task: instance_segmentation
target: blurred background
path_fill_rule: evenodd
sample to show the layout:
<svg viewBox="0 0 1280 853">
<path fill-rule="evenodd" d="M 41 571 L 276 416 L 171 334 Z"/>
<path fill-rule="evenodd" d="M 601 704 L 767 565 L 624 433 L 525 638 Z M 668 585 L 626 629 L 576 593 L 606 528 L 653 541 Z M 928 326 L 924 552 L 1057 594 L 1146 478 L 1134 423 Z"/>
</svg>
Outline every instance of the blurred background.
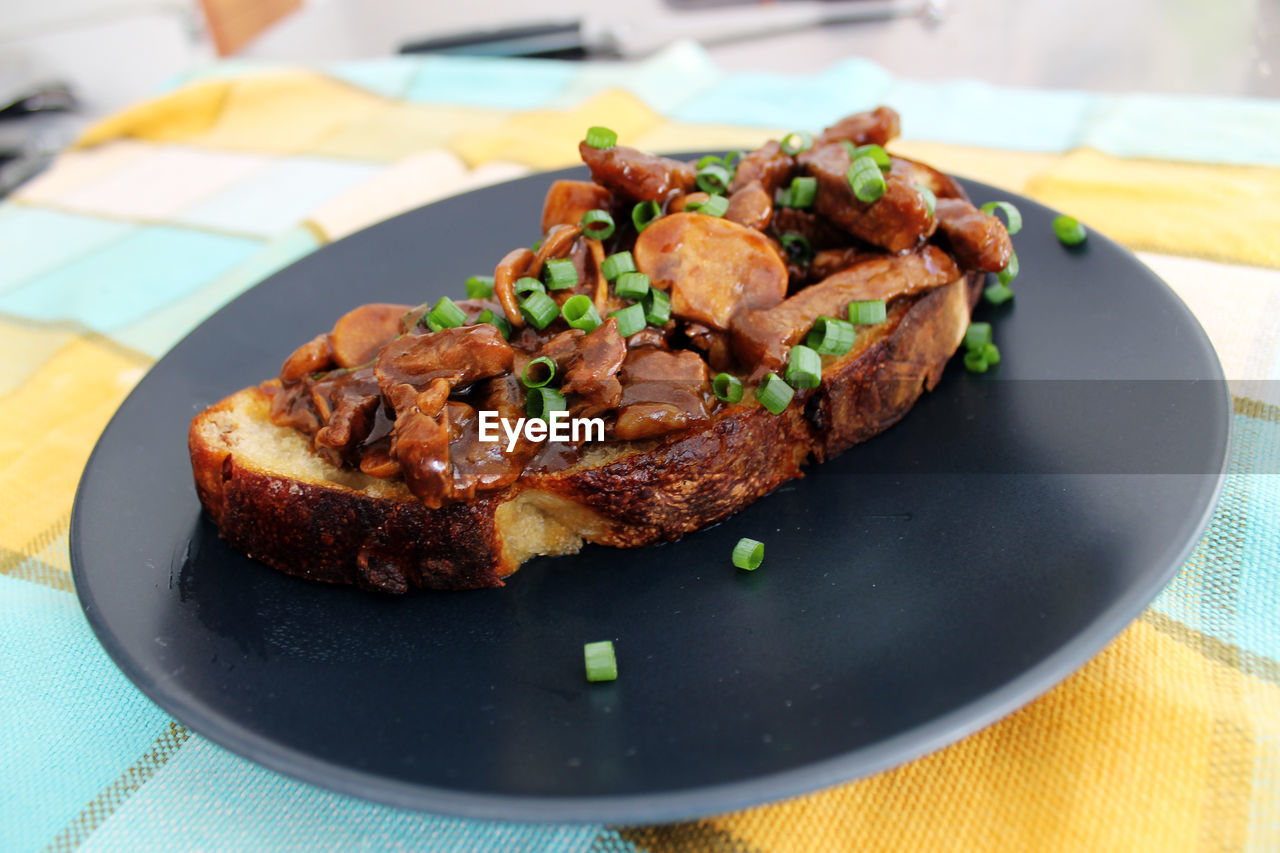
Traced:
<svg viewBox="0 0 1280 853">
<path fill-rule="evenodd" d="M 850 56 L 872 59 L 899 76 L 920 80 L 968 77 L 1009 85 L 1086 90 L 1276 97 L 1280 90 L 1276 35 L 1280 27 L 1280 0 L 836 0 L 776 0 L 764 3 L 729 0 L 637 0 L 624 4 L 571 0 L 536 4 L 521 0 L 475 0 L 466 4 L 382 0 L 7 0 L 0 21 L 0 169 L 0 191 L 35 169 L 90 121 L 150 95 L 169 82 L 217 61 L 311 63 L 433 51 L 546 56 L 576 61 L 642 57 L 680 38 L 700 41 L 725 70 L 810 73 Z"/>
</svg>

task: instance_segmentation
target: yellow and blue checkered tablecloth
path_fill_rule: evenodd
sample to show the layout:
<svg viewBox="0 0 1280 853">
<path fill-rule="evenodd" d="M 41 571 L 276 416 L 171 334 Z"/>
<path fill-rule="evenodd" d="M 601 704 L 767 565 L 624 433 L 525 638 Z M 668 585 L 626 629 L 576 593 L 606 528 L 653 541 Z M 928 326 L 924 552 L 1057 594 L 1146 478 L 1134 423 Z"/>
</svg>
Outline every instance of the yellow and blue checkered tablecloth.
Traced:
<svg viewBox="0 0 1280 853">
<path fill-rule="evenodd" d="M 641 63 L 601 65 L 440 57 L 391 59 L 305 69 L 219 64 L 92 128 L 46 172 L 0 206 L 0 831 L 0 849 L 366 849 L 607 851 L 1064 850 L 1278 849 L 1280 841 L 1280 480 L 1280 213 L 1280 104 L 1274 101 L 1019 90 L 960 80 L 939 85 L 899 78 L 868 62 L 851 60 L 806 77 L 723 72 L 697 47 L 685 43 Z M 685 824 L 643 828 L 485 823 L 396 810 L 316 789 L 253 765 L 193 734 L 142 697 L 107 660 L 78 609 L 69 574 L 66 536 L 74 489 L 93 444 L 117 405 L 155 360 L 210 313 L 272 272 L 327 243 L 395 213 L 478 186 L 572 162 L 583 127 L 607 124 L 630 144 L 656 151 L 743 147 L 790 129 L 818 129 L 841 115 L 881 103 L 896 106 L 906 122 L 897 151 L 1059 207 L 1127 245 L 1173 286 L 1205 326 L 1233 383 L 1234 441 L 1226 487 L 1210 528 L 1172 584 L 1135 623 L 1083 669 L 1031 705 L 956 745 L 892 771 L 790 801 Z"/>
</svg>

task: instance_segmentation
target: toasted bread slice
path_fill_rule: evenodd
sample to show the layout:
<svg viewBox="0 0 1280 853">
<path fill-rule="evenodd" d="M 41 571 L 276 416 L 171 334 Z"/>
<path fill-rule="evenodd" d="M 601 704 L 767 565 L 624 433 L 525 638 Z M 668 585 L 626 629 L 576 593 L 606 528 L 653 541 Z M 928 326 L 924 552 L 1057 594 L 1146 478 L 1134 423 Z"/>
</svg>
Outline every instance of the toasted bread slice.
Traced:
<svg viewBox="0 0 1280 853">
<path fill-rule="evenodd" d="M 929 292 L 892 302 L 885 323 L 861 329 L 852 351 L 825 364 L 820 387 L 799 393 L 792 405 L 776 416 L 749 398 L 718 413 L 709 425 L 642 442 L 610 442 L 596 445 L 573 467 L 551 473 L 526 473 L 515 485 L 472 501 L 431 509 L 412 495 L 404 484 L 334 467 L 311 452 L 305 435 L 270 423 L 270 398 L 259 388 L 248 388 L 203 411 L 191 424 L 189 442 L 198 496 L 226 540 L 237 549 L 281 571 L 311 579 L 401 594 L 412 587 L 459 589 L 497 586 L 531 556 L 575 553 L 584 541 L 625 548 L 676 538 L 731 515 L 788 480 L 802 476 L 801 466 L 811 459 L 824 460 L 883 431 L 903 416 L 926 388 L 933 388 L 962 339 L 982 280 L 975 273 Z"/>
</svg>

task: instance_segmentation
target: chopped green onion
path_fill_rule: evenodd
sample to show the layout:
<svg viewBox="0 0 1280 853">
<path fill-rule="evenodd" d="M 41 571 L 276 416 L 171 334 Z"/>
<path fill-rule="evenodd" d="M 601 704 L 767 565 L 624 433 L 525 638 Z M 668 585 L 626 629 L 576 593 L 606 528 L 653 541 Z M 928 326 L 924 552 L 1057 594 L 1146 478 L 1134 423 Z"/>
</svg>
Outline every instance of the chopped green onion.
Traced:
<svg viewBox="0 0 1280 853">
<path fill-rule="evenodd" d="M 936 206 L 936 197 L 932 190 L 920 184 L 915 184 L 914 187 L 921 196 L 925 203 L 927 208 L 929 217 L 934 217 Z"/>
<path fill-rule="evenodd" d="M 526 398 L 526 413 L 528 417 L 541 419 L 550 423 L 550 414 L 555 411 L 567 411 L 567 402 L 565 398 L 558 390 L 544 386 L 530 388 Z"/>
<path fill-rule="evenodd" d="M 886 190 L 886 185 L 884 177 L 879 167 L 874 159 L 868 156 L 856 158 L 846 172 L 846 178 L 856 198 L 865 203 L 872 203 L 882 197 Z"/>
<path fill-rule="evenodd" d="M 981 352 L 970 351 L 965 354 L 964 359 L 964 365 L 967 370 L 972 373 L 985 373 L 988 369 L 988 362 Z"/>
<path fill-rule="evenodd" d="M 794 388 L 799 389 L 809 389 L 818 387 L 821 379 L 821 358 L 815 350 L 805 345 L 794 345 L 790 350 L 785 375 L 786 382 Z"/>
<path fill-rule="evenodd" d="M 540 388 L 548 385 L 556 374 L 556 363 L 549 357 L 543 356 L 531 360 L 524 368 L 521 378 L 522 383 L 528 388 Z M 531 370 L 534 375 L 531 377 Z"/>
<path fill-rule="evenodd" d="M 711 154 L 700 157 L 695 164 L 695 171 L 700 170 L 711 164 L 723 164 L 723 160 L 720 156 Z"/>
<path fill-rule="evenodd" d="M 892 165 L 890 157 L 886 151 L 878 144 L 868 144 L 856 147 L 850 142 L 845 139 L 842 143 L 849 156 L 851 162 L 863 157 L 869 157 L 874 161 L 882 173 L 890 170 Z"/>
<path fill-rule="evenodd" d="M 966 350 L 979 350 L 992 341 L 992 331 L 990 323 L 982 322 L 970 322 L 966 330 L 963 340 Z"/>
<path fill-rule="evenodd" d="M 994 215 L 993 211 L 1000 210 L 1005 213 L 1007 220 L 1006 231 L 1011 236 L 1019 232 L 1022 226 L 1022 218 L 1019 211 L 1013 204 L 1002 201 L 988 202 L 980 207 L 981 211 L 990 215 Z"/>
<path fill-rule="evenodd" d="M 736 167 L 746 154 L 741 151 L 733 151 L 725 154 L 722 160 L 724 166 L 732 172 L 736 172 Z"/>
<path fill-rule="evenodd" d="M 606 127 L 598 126 L 593 126 L 588 129 L 585 140 L 587 145 L 596 149 L 608 149 L 614 147 L 617 142 L 617 136 L 616 132 Z"/>
<path fill-rule="evenodd" d="M 591 682 L 612 681 L 617 679 L 617 667 L 614 647 L 612 641 L 601 641 L 584 644 L 584 660 L 587 680 Z"/>
<path fill-rule="evenodd" d="M 728 208 L 728 199 L 721 195 L 712 195 L 706 201 L 700 202 L 695 201 L 687 204 L 685 210 L 691 212 L 697 212 L 716 217 L 722 217 Z"/>
<path fill-rule="evenodd" d="M 1014 293 L 1008 285 L 1003 283 L 999 283 L 987 287 L 984 291 L 984 297 L 989 304 L 996 305 L 1000 305 L 1014 298 Z"/>
<path fill-rule="evenodd" d="M 784 153 L 794 156 L 812 147 L 813 145 L 813 138 L 810 134 L 803 132 L 792 132 L 783 137 L 780 143 L 780 147 Z"/>
<path fill-rule="evenodd" d="M 735 567 L 748 571 L 754 571 L 762 564 L 764 553 L 764 546 L 762 542 L 744 537 L 737 542 L 732 553 L 732 562 Z"/>
<path fill-rule="evenodd" d="M 812 259 L 814 254 L 808 239 L 799 233 L 788 232 L 780 235 L 779 240 L 784 250 L 795 263 L 805 265 Z"/>
<path fill-rule="evenodd" d="M 476 320 L 476 325 L 488 323 L 496 327 L 505 339 L 509 339 L 512 331 L 510 324 L 505 318 L 495 315 L 491 309 L 485 308 L 478 316 Z"/>
<path fill-rule="evenodd" d="M 615 286 L 615 291 L 618 296 L 625 299 L 638 300 L 643 299 L 649 291 L 651 286 L 650 278 L 647 274 L 639 272 L 624 272 L 617 279 Z"/>
<path fill-rule="evenodd" d="M 472 276 L 466 279 L 465 286 L 467 297 L 473 299 L 484 299 L 493 296 L 494 280 L 493 276 Z"/>
<path fill-rule="evenodd" d="M 639 303 L 634 303 L 628 307 L 612 312 L 609 316 L 616 318 L 619 333 L 623 338 L 627 338 L 642 330 L 645 326 L 645 314 L 643 305 Z"/>
<path fill-rule="evenodd" d="M 578 294 L 569 298 L 561 308 L 561 312 L 570 327 L 587 332 L 591 331 L 601 324 L 601 320 L 590 297 L 584 294 Z"/>
<path fill-rule="evenodd" d="M 852 301 L 848 307 L 848 314 L 849 322 L 855 325 L 871 325 L 883 322 L 887 316 L 887 310 L 885 300 Z"/>
<path fill-rule="evenodd" d="M 1000 283 L 1006 286 L 1019 274 L 1019 262 L 1016 252 L 1011 252 L 1009 261 L 1005 268 L 1001 270 L 997 273 L 997 277 Z"/>
<path fill-rule="evenodd" d="M 743 384 L 738 378 L 730 374 L 722 372 L 713 377 L 712 386 L 713 392 L 718 399 L 730 403 L 737 403 L 742 399 L 744 392 Z"/>
<path fill-rule="evenodd" d="M 612 281 L 624 273 L 636 271 L 635 261 L 630 251 L 624 251 L 608 256 L 603 263 L 601 270 L 607 280 Z"/>
<path fill-rule="evenodd" d="M 536 253 L 539 251 L 544 239 L 540 238 L 535 240 L 531 247 L 532 252 Z"/>
<path fill-rule="evenodd" d="M 517 278 L 513 286 L 515 296 L 519 297 L 527 293 L 545 293 L 546 289 L 542 283 L 538 279 L 528 276 Z"/>
<path fill-rule="evenodd" d="M 785 410 L 794 396 L 794 390 L 782 379 L 771 371 L 757 387 L 755 391 L 755 398 L 769 411 L 774 414 L 778 414 Z"/>
<path fill-rule="evenodd" d="M 816 193 L 817 178 L 811 177 L 795 177 L 786 192 L 786 205 L 794 208 L 807 208 L 812 206 Z"/>
<path fill-rule="evenodd" d="M 856 335 L 856 331 L 853 325 L 846 321 L 826 316 L 819 316 L 807 336 L 806 344 L 820 355 L 831 355 L 838 356 L 846 353 L 852 348 Z"/>
<path fill-rule="evenodd" d="M 670 320 L 671 306 L 670 298 L 666 292 L 652 287 L 644 298 L 642 303 L 647 323 L 656 327 L 662 327 Z"/>
<path fill-rule="evenodd" d="M 466 313 L 455 303 L 449 297 L 445 296 L 440 299 L 428 314 L 428 327 L 434 331 L 438 331 L 444 328 L 452 328 L 462 326 L 466 321 Z"/>
<path fill-rule="evenodd" d="M 544 329 L 559 316 L 559 307 L 549 296 L 541 292 L 533 292 L 520 303 L 520 310 L 525 319 L 538 330 Z"/>
<path fill-rule="evenodd" d="M 698 187 L 703 191 L 709 194 L 716 195 L 725 193 L 732 178 L 730 172 L 718 159 L 717 162 L 711 163 L 698 169 L 695 176 Z"/>
<path fill-rule="evenodd" d="M 994 365 L 1000 363 L 1000 352 L 997 346 L 993 343 L 988 343 L 982 347 L 981 352 L 983 357 L 989 365 Z"/>
<path fill-rule="evenodd" d="M 592 238 L 603 240 L 611 236 L 615 230 L 615 224 L 613 218 L 607 211 L 600 209 L 593 209 L 585 213 L 581 220 L 585 235 Z"/>
<path fill-rule="evenodd" d="M 547 260 L 544 266 L 543 275 L 547 290 L 560 290 L 574 287 L 579 282 L 577 271 L 571 258 Z"/>
<path fill-rule="evenodd" d="M 1062 244 L 1068 246 L 1075 246 L 1084 242 L 1087 237 L 1086 229 L 1076 218 L 1065 215 L 1059 215 L 1053 221 L 1052 225 L 1055 235 Z"/>
<path fill-rule="evenodd" d="M 632 210 L 631 217 L 637 232 L 641 232 L 662 215 L 661 207 L 656 200 L 647 200 L 636 204 Z"/>
</svg>

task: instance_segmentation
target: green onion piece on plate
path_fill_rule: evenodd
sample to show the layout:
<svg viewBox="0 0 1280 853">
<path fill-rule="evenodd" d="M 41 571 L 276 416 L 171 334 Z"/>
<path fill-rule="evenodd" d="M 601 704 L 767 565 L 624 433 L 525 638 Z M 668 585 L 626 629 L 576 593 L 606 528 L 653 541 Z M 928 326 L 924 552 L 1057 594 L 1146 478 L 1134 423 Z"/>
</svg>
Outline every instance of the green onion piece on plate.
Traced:
<svg viewBox="0 0 1280 853">
<path fill-rule="evenodd" d="M 990 323 L 982 322 L 970 322 L 966 330 L 963 340 L 966 350 L 979 350 L 992 341 L 992 329 Z"/>
<path fill-rule="evenodd" d="M 882 173 L 890 171 L 892 163 L 888 154 L 880 145 L 872 143 L 854 147 L 851 142 L 846 140 L 841 142 L 849 155 L 851 162 L 863 157 L 869 157 L 874 161 Z"/>
<path fill-rule="evenodd" d="M 848 309 L 849 322 L 855 325 L 873 325 L 883 322 L 887 316 L 887 310 L 885 300 L 866 300 L 850 302 Z"/>
<path fill-rule="evenodd" d="M 624 251 L 608 256 L 602 264 L 601 270 L 608 281 L 612 281 L 624 273 L 636 271 L 635 261 L 630 251 Z"/>
<path fill-rule="evenodd" d="M 616 318 L 619 333 L 623 338 L 627 338 L 642 330 L 645 326 L 645 314 L 643 305 L 639 303 L 634 303 L 628 307 L 612 312 L 609 316 Z"/>
<path fill-rule="evenodd" d="M 619 297 L 634 300 L 641 300 L 648 294 L 652 282 L 647 274 L 639 272 L 624 272 L 617 279 L 615 286 L 615 292 Z"/>
<path fill-rule="evenodd" d="M 718 160 L 708 164 L 698 169 L 695 175 L 697 186 L 703 191 L 713 195 L 725 194 L 732 177 L 728 169 Z"/>
<path fill-rule="evenodd" d="M 600 209 L 593 209 L 584 214 L 581 221 L 586 236 L 596 239 L 603 240 L 613 235 L 615 228 L 615 224 L 611 215 L 607 211 Z"/>
<path fill-rule="evenodd" d="M 818 354 L 838 356 L 846 353 L 852 348 L 856 335 L 856 330 L 851 323 L 835 318 L 824 316 L 819 316 L 806 338 L 806 344 Z"/>
<path fill-rule="evenodd" d="M 559 290 L 571 288 L 578 284 L 578 274 L 573 261 L 567 258 L 547 260 L 544 266 L 543 275 L 547 290 Z"/>
<path fill-rule="evenodd" d="M 821 379 L 821 358 L 815 350 L 805 345 L 794 345 L 790 350 L 785 374 L 785 378 L 788 384 L 797 389 L 809 389 L 818 387 Z"/>
<path fill-rule="evenodd" d="M 984 291 L 984 297 L 989 304 L 996 305 L 1000 305 L 1014 298 L 1014 291 L 1006 284 L 1002 283 L 998 283 L 987 287 Z"/>
<path fill-rule="evenodd" d="M 544 386 L 529 389 L 526 399 L 526 413 L 528 417 L 542 419 L 550 424 L 551 418 L 551 413 L 555 411 L 567 411 L 567 402 L 565 398 L 558 390 Z"/>
<path fill-rule="evenodd" d="M 517 297 L 536 292 L 545 294 L 546 289 L 542 282 L 535 278 L 528 276 L 519 277 L 514 283 L 513 290 Z"/>
<path fill-rule="evenodd" d="M 999 348 L 993 343 L 987 343 L 981 349 L 981 354 L 989 365 L 994 365 L 999 363 L 1001 358 Z"/>
<path fill-rule="evenodd" d="M 533 292 L 520 303 L 520 310 L 525 319 L 538 330 L 544 329 L 559 316 L 559 306 L 546 294 L 542 292 Z"/>
<path fill-rule="evenodd" d="M 472 276 L 466 279 L 465 286 L 467 297 L 473 299 L 485 299 L 493 296 L 494 278 L 491 276 Z"/>
<path fill-rule="evenodd" d="M 757 387 L 755 391 L 755 398 L 769 411 L 774 414 L 778 414 L 785 410 L 794 396 L 794 390 L 782 379 L 771 371 Z"/>
<path fill-rule="evenodd" d="M 671 306 L 670 297 L 664 291 L 651 287 L 648 294 L 644 298 L 642 303 L 644 311 L 644 316 L 647 323 L 656 327 L 662 327 L 670 320 Z"/>
<path fill-rule="evenodd" d="M 754 571 L 762 564 L 764 553 L 764 545 L 760 541 L 744 537 L 737 542 L 732 553 L 732 562 L 735 567 L 748 571 Z"/>
<path fill-rule="evenodd" d="M 476 325 L 488 323 L 496 327 L 505 339 L 509 339 L 512 331 L 510 324 L 505 317 L 496 316 L 491 309 L 485 308 L 478 316 L 476 320 Z"/>
<path fill-rule="evenodd" d="M 967 370 L 972 373 L 985 373 L 988 369 L 988 362 L 982 352 L 970 351 L 964 355 L 964 365 Z"/>
<path fill-rule="evenodd" d="M 996 201 L 983 204 L 980 209 L 989 215 L 994 215 L 995 209 L 1004 212 L 1007 220 L 1006 231 L 1011 236 L 1019 232 L 1022 226 L 1022 218 L 1019 211 L 1013 204 L 1003 201 Z"/>
<path fill-rule="evenodd" d="M 662 210 L 657 201 L 648 200 L 638 203 L 633 207 L 631 215 L 632 221 L 638 233 L 642 231 L 662 215 Z"/>
<path fill-rule="evenodd" d="M 614 681 L 617 677 L 617 666 L 614 646 L 611 641 L 601 641 L 584 644 L 584 658 L 586 675 L 588 682 Z"/>
<path fill-rule="evenodd" d="M 794 178 L 787 192 L 788 200 L 788 206 L 795 208 L 808 208 L 813 205 L 816 194 L 817 178 L 804 176 Z"/>
<path fill-rule="evenodd" d="M 434 331 L 438 331 L 444 328 L 452 328 L 462 326 L 466 321 L 466 313 L 447 296 L 441 298 L 428 314 L 428 326 Z"/>
<path fill-rule="evenodd" d="M 797 232 L 787 232 L 780 235 L 779 240 L 788 257 L 796 263 L 803 265 L 812 260 L 814 253 L 807 238 Z"/>
<path fill-rule="evenodd" d="M 522 373 L 521 382 L 528 388 L 540 388 L 548 385 L 556 374 L 556 364 L 550 357 L 542 356 L 529 361 Z"/>
<path fill-rule="evenodd" d="M 1068 246 L 1075 246 L 1084 242 L 1087 237 L 1087 232 L 1083 225 L 1075 218 L 1065 215 L 1059 215 L 1053 221 L 1052 225 L 1055 235 L 1062 244 Z"/>
<path fill-rule="evenodd" d="M 780 143 L 780 147 L 784 153 L 794 156 L 812 147 L 814 139 L 810 134 L 803 132 L 791 132 L 784 136 Z"/>
<path fill-rule="evenodd" d="M 736 403 L 740 401 L 744 394 L 743 384 L 738 378 L 730 374 L 722 372 L 716 375 L 712 382 L 713 392 L 718 399 L 728 403 Z"/>
<path fill-rule="evenodd" d="M 613 148 L 617 142 L 617 136 L 616 132 L 606 127 L 598 126 L 593 126 L 588 129 L 585 140 L 587 145 L 596 149 L 606 149 Z"/>
<path fill-rule="evenodd" d="M 706 201 L 700 202 L 691 202 L 686 206 L 685 210 L 689 212 L 697 212 L 716 217 L 722 217 L 728 209 L 728 199 L 722 195 L 712 195 Z"/>
<path fill-rule="evenodd" d="M 936 196 L 931 189 L 920 184 L 914 184 L 913 187 L 918 192 L 925 203 L 927 208 L 929 217 L 934 217 L 936 208 Z"/>
<path fill-rule="evenodd" d="M 584 294 L 578 294 L 569 298 L 561 308 L 561 312 L 570 327 L 587 332 L 594 330 L 602 322 L 590 297 Z"/>
<path fill-rule="evenodd" d="M 881 198 L 886 190 L 886 184 L 882 173 L 874 158 L 867 156 L 856 158 L 846 172 L 846 178 L 856 198 L 865 203 L 872 203 Z"/>
<path fill-rule="evenodd" d="M 1010 258 L 1008 263 L 1004 269 L 1000 270 L 997 274 L 998 281 L 1007 287 L 1013 279 L 1019 274 L 1019 261 L 1016 252 L 1011 252 Z"/>
</svg>

